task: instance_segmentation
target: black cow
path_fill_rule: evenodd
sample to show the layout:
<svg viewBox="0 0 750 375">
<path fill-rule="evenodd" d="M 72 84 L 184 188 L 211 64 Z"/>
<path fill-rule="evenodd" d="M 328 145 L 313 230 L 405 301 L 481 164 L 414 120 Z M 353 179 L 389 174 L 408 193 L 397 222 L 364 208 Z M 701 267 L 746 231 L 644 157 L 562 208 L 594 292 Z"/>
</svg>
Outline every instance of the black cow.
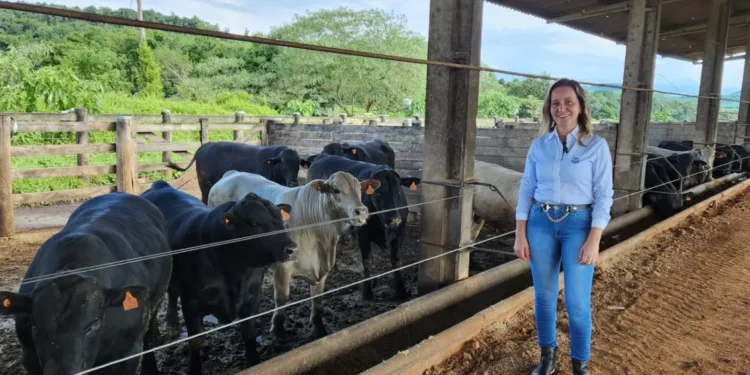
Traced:
<svg viewBox="0 0 750 375">
<path fill-rule="evenodd" d="M 647 163 L 659 164 L 667 176 L 667 181 L 673 181 L 674 186 L 679 190 L 680 183 L 680 179 L 682 179 L 683 190 L 696 186 L 705 182 L 708 175 L 707 168 L 707 164 L 703 158 L 695 153 L 683 153 L 681 154 L 675 154 L 665 157 L 654 155 L 649 155 Z"/>
<path fill-rule="evenodd" d="M 172 162 L 168 163 L 168 167 L 180 171 L 187 171 L 195 162 L 199 186 L 201 190 L 203 203 L 207 204 L 208 195 L 211 188 L 228 170 L 234 170 L 262 175 L 268 179 L 285 186 L 293 187 L 298 186 L 298 175 L 300 167 L 307 168 L 308 163 L 305 159 L 301 159 L 296 151 L 285 146 L 255 146 L 234 142 L 210 142 L 200 146 L 190 163 L 187 167 L 183 168 Z"/>
<path fill-rule="evenodd" d="M 658 163 L 650 160 L 646 162 L 645 184 L 645 188 L 650 190 L 645 191 L 642 200 L 644 206 L 651 206 L 656 215 L 663 218 L 669 217 L 682 209 L 684 205 L 683 196 L 680 195 L 678 189 L 674 183 L 670 182 L 664 163 Z M 692 199 L 693 193 L 687 193 L 684 199 L 688 200 Z"/>
<path fill-rule="evenodd" d="M 362 258 L 365 278 L 370 277 L 370 271 L 372 259 L 371 241 L 383 249 L 389 250 L 391 259 L 392 269 L 398 268 L 400 263 L 398 254 L 405 235 L 405 229 L 408 213 L 407 202 L 401 186 L 407 186 L 415 188 L 421 179 L 413 177 L 401 178 L 394 170 L 387 166 L 354 160 L 339 156 L 320 154 L 316 158 L 308 170 L 308 180 L 317 179 L 325 179 L 336 172 L 341 171 L 348 172 L 360 180 L 374 179 L 380 181 L 380 187 L 375 191 L 364 191 L 362 197 L 362 201 L 367 207 L 370 212 L 386 210 L 390 211 L 370 216 L 365 225 L 357 228 L 358 239 Z M 408 295 L 399 272 L 395 272 L 395 292 L 394 299 L 399 300 L 407 299 Z M 373 299 L 372 282 L 366 281 L 362 287 L 363 300 Z"/>
<path fill-rule="evenodd" d="M 171 329 L 179 330 L 176 305 L 179 294 L 188 335 L 192 336 L 203 332 L 203 316 L 214 315 L 221 324 L 227 324 L 238 318 L 244 318 L 257 313 L 259 306 L 261 285 L 266 267 L 276 262 L 285 262 L 291 260 L 296 247 L 286 231 L 272 235 L 181 253 L 174 255 L 174 270 L 169 290 L 167 322 Z M 176 189 L 162 180 L 157 180 L 142 196 L 156 205 L 166 217 L 171 246 L 174 250 L 251 236 L 285 229 L 280 210 L 290 212 L 291 208 L 285 204 L 275 205 L 253 193 L 248 193 L 241 201 L 230 201 L 211 209 L 189 194 Z M 256 330 L 255 321 L 249 320 L 239 324 L 243 336 L 247 366 L 260 363 L 255 344 Z M 191 340 L 189 374 L 201 374 L 200 338 Z"/>
<path fill-rule="evenodd" d="M 18 293 L 0 291 L 0 315 L 15 315 L 16 332 L 23 349 L 23 364 L 29 374 L 74 374 L 150 349 L 158 343 L 159 336 L 156 313 L 166 292 L 172 269 L 172 257 L 167 255 L 151 259 L 74 273 L 22 284 Z M 32 278 L 146 256 L 161 254 L 170 251 L 165 219 L 155 206 L 140 196 L 117 192 L 95 197 L 85 202 L 72 213 L 64 227 L 41 245 L 26 272 L 25 279 Z M 110 374 L 136 374 L 140 356 L 103 368 L 100 372 Z M 158 374 L 157 364 L 153 352 L 142 356 L 142 368 L 146 374 Z"/>
<path fill-rule="evenodd" d="M 740 160 L 742 154 L 750 155 L 744 147 L 737 145 L 729 145 L 717 143 L 715 153 L 713 167 L 711 174 L 713 178 L 718 178 L 742 169 L 746 166 L 742 164 L 745 160 L 750 160 L 750 158 L 746 159 Z M 689 150 L 693 148 L 693 141 L 685 140 L 681 141 L 663 141 L 659 143 L 659 147 L 677 151 Z M 750 161 L 747 165 L 747 170 L 750 171 Z"/>
<path fill-rule="evenodd" d="M 322 154 L 341 156 L 351 159 L 381 165 L 386 165 L 393 169 L 395 168 L 395 153 L 389 143 L 380 139 L 372 139 L 357 144 L 339 143 L 331 143 L 323 147 Z M 307 159 L 311 165 L 314 160 Z"/>
</svg>

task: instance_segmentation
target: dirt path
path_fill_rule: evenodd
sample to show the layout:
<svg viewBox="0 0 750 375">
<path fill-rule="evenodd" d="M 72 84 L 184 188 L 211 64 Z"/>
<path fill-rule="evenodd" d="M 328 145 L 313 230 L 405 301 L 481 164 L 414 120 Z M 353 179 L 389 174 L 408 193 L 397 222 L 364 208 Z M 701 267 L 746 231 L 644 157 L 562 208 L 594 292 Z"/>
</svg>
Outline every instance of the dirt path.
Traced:
<svg viewBox="0 0 750 375">
<path fill-rule="evenodd" d="M 750 216 L 750 193 L 745 193 L 728 204 L 689 218 L 680 226 L 658 236 L 630 252 L 626 258 L 596 271 L 592 301 L 594 329 L 592 343 L 591 374 L 750 374 L 750 292 L 750 232 L 745 224 Z M 427 375 L 446 374 L 529 374 L 539 358 L 531 303 L 509 323 L 490 326 L 461 352 L 436 368 L 426 371 Z M 562 292 L 558 299 L 558 315 L 559 373 L 570 373 L 569 345 L 566 315 Z"/>
<path fill-rule="evenodd" d="M 20 207 L 14 210 L 14 214 L 15 228 L 17 233 L 21 233 L 40 229 L 57 228 L 63 227 L 71 213 L 80 206 L 81 202 L 75 203 L 37 206 L 31 207 Z M 201 197 L 200 190 L 195 179 L 182 186 L 181 190 L 189 193 L 199 198 Z"/>
</svg>

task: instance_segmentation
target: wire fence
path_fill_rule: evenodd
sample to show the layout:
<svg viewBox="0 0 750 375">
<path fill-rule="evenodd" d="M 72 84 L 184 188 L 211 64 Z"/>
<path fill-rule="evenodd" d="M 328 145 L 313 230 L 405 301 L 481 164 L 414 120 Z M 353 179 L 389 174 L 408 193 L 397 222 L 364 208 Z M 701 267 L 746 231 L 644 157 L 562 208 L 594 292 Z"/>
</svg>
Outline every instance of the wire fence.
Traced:
<svg viewBox="0 0 750 375">
<path fill-rule="evenodd" d="M 372 276 L 363 279 L 343 286 L 325 291 L 315 296 L 311 296 L 243 318 L 234 321 L 191 336 L 176 340 L 148 350 L 135 354 L 80 372 L 75 375 L 84 374 L 94 371 L 153 352 L 211 333 L 234 326 L 243 322 L 276 312 L 276 311 L 288 308 L 343 290 L 353 287 L 368 281 L 383 277 L 392 273 L 452 254 L 464 250 L 472 248 L 474 246 L 514 234 L 517 231 L 513 230 L 463 246 L 446 251 L 438 255 L 427 258 Z M 615 201 L 648 191 L 681 180 L 676 179 L 664 183 L 613 199 Z M 426 202 L 418 203 L 419 205 L 457 198 L 464 194 L 460 194 L 456 196 Z M 684 178 L 712 171 L 717 167 L 712 167 L 704 171 L 681 177 Z M 750 155 L 733 161 L 738 162 L 742 160 L 750 158 Z"/>
<path fill-rule="evenodd" d="M 537 79 L 555 81 L 561 78 L 478 66 L 421 59 L 322 46 L 237 34 L 143 21 L 21 3 L 0 1 L 0 8 L 4 9 L 36 13 L 102 23 L 146 28 L 186 34 L 249 42 L 269 45 L 345 55 L 444 67 L 498 73 Z M 315 297 L 311 296 L 236 321 L 123 358 L 78 373 L 85 374 L 94 371 L 184 342 L 191 339 L 227 328 L 255 318 L 319 298 L 398 271 L 470 248 L 476 245 L 514 234 L 514 230 L 467 245 L 446 251 L 441 254 L 414 262 L 340 287 L 323 292 Z M 120 265 L 180 254 L 223 245 L 256 239 L 281 233 L 349 220 L 349 218 L 343 218 L 245 237 L 174 250 L 158 254 L 135 258 L 30 278 L 22 281 L 21 285 L 48 280 L 76 273 L 92 271 Z M 703 99 L 743 103 L 750 103 L 750 101 L 711 96 L 687 94 L 647 88 L 579 81 L 583 85 L 656 93 Z M 711 167 L 699 172 L 615 198 L 613 200 L 623 199 L 655 189 L 687 178 L 706 173 L 725 166 Z M 460 194 L 455 196 L 417 203 L 397 208 L 369 213 L 368 215 L 376 215 L 380 213 L 450 200 L 464 196 Z M 739 162 L 750 157 L 748 156 L 731 161 Z M 644 163 L 642 159 L 628 164 Z M 698 151 L 706 146 L 691 150 Z"/>
<path fill-rule="evenodd" d="M 52 8 L 51 7 L 4 1 L 0 1 L 0 9 L 4 9 L 57 16 L 94 22 L 159 30 L 199 36 L 204 36 L 227 40 L 234 40 L 269 45 L 351 56 L 355 56 L 402 62 L 497 73 L 530 78 L 555 81 L 561 77 L 555 77 L 472 65 L 437 61 L 386 54 L 323 46 L 282 40 L 248 35 L 242 35 L 225 32 L 193 28 L 147 21 L 102 15 L 71 10 Z M 688 94 L 655 89 L 593 82 L 578 80 L 581 84 L 586 85 L 636 91 L 659 93 L 687 97 L 743 103 L 750 103 L 750 101 L 738 99 L 732 99 L 719 96 L 712 96 Z"/>
</svg>

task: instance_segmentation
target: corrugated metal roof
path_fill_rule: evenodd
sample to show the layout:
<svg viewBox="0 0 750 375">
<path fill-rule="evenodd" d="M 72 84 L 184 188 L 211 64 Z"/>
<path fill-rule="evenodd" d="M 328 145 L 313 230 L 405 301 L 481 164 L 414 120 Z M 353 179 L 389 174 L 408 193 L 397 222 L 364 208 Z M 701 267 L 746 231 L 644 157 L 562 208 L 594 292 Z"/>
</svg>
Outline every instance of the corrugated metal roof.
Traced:
<svg viewBox="0 0 750 375">
<path fill-rule="evenodd" d="M 626 40 L 628 20 L 627 0 L 485 0 L 489 2 L 550 21 L 559 17 L 589 13 L 587 17 L 574 19 L 562 19 L 557 22 L 573 29 L 621 43 Z M 705 44 L 706 26 L 710 8 L 710 0 L 663 0 L 661 24 L 660 28 L 662 36 L 659 41 L 658 52 L 661 56 L 693 61 L 702 60 Z M 733 0 L 727 47 L 727 55 L 745 53 L 750 27 L 750 0 Z M 605 13 L 597 12 L 591 15 L 591 11 L 603 8 L 610 10 Z"/>
</svg>

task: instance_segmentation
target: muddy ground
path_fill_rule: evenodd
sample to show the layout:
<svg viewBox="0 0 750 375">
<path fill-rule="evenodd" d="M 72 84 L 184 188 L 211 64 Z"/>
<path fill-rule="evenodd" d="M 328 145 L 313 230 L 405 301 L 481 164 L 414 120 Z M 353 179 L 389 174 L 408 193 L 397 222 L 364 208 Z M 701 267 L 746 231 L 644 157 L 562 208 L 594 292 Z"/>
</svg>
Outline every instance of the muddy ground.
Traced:
<svg viewBox="0 0 750 375">
<path fill-rule="evenodd" d="M 17 217 L 27 217 L 30 222 L 19 221 L 16 227 L 25 228 L 12 239 L 0 240 L 0 289 L 16 291 L 26 269 L 39 246 L 58 230 L 33 223 L 64 223 L 60 216 L 69 214 L 69 210 L 58 208 L 39 208 L 31 214 L 27 213 Z M 326 296 L 324 303 L 324 321 L 330 334 L 397 307 L 399 302 L 391 301 L 392 291 L 392 274 L 378 280 L 374 288 L 375 300 L 363 301 L 358 287 L 354 287 Z M 244 346 L 238 329 L 231 327 L 203 337 L 203 369 L 206 374 L 234 374 L 244 369 Z M 312 330 L 309 324 L 310 303 L 304 303 L 287 309 L 286 327 L 296 329 L 283 342 L 275 341 L 269 334 L 271 313 L 259 318 L 259 350 L 263 361 L 305 344 L 311 341 Z M 326 291 L 363 279 L 361 260 L 356 238 L 344 237 L 339 244 L 336 268 L 328 278 Z M 15 334 L 13 319 L 8 317 L 0 317 L 0 373 L 25 373 L 21 363 L 21 350 Z M 188 343 L 184 342 L 157 352 L 157 359 L 163 374 L 186 374 L 188 359 Z M 401 250 L 402 264 L 414 263 L 418 258 L 419 222 L 407 225 L 407 237 Z M 508 255 L 474 252 L 471 262 L 471 273 L 474 274 L 514 259 Z M 391 270 L 388 254 L 373 244 L 374 262 L 373 275 Z M 260 311 L 268 311 L 274 307 L 271 270 L 267 272 L 262 291 L 263 298 Z M 301 280 L 293 280 L 291 288 L 291 302 L 309 297 L 309 286 Z M 483 247 L 512 252 L 513 235 L 482 244 Z M 410 267 L 402 272 L 408 290 L 416 299 L 416 283 L 417 267 Z M 175 338 L 167 336 L 164 320 L 166 301 L 158 314 L 164 344 Z M 479 240 L 501 233 L 486 225 Z M 207 317 L 204 321 L 207 330 L 217 326 L 213 317 Z M 181 337 L 186 337 L 184 325 Z M 44 220 L 37 222 L 38 217 Z"/>
<path fill-rule="evenodd" d="M 591 374 L 708 374 L 750 375 L 750 321 L 748 314 L 750 303 L 750 234 L 746 224 L 750 215 L 750 193 L 744 193 L 728 203 L 691 216 L 680 225 L 642 244 L 605 268 L 599 267 L 595 274 L 592 299 L 593 329 L 591 355 Z M 465 345 L 464 349 L 441 364 L 426 371 L 424 375 L 528 375 L 538 362 L 540 352 L 537 345 L 532 302 L 507 322 L 491 324 Z M 570 374 L 568 327 L 562 291 L 558 299 L 557 335 L 559 348 L 558 374 Z"/>
</svg>

